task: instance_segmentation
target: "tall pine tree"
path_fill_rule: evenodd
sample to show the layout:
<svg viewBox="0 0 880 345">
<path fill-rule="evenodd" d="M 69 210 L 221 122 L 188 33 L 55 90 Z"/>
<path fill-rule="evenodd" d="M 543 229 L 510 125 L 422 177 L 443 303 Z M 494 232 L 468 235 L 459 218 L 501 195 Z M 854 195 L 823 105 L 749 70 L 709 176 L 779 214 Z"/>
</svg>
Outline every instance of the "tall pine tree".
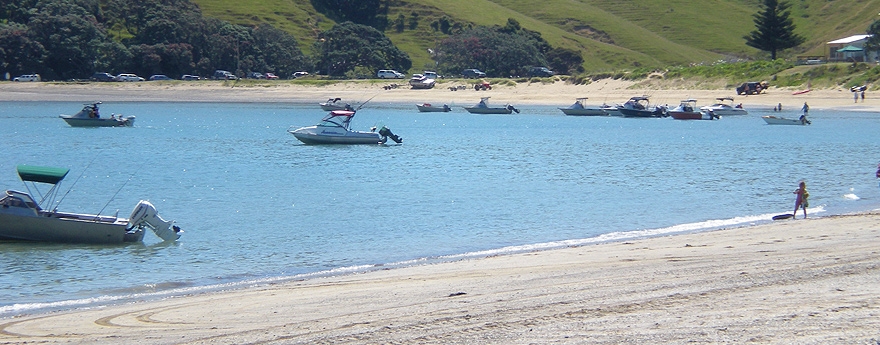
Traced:
<svg viewBox="0 0 880 345">
<path fill-rule="evenodd" d="M 770 52 L 771 56 L 771 60 L 775 60 L 778 51 L 798 46 L 806 40 L 803 37 L 794 33 L 795 27 L 788 11 L 790 5 L 784 1 L 770 0 L 763 0 L 763 11 L 759 12 L 754 15 L 754 21 L 756 25 L 756 30 L 752 31 L 749 35 L 745 36 L 746 44 L 757 49 Z"/>
</svg>

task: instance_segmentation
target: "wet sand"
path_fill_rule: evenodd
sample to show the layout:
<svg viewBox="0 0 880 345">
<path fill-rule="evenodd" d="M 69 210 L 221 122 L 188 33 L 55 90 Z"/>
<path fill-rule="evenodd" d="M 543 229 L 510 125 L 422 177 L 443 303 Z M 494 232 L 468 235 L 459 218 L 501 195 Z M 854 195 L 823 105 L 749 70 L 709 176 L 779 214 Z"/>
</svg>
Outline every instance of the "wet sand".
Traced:
<svg viewBox="0 0 880 345">
<path fill-rule="evenodd" d="M 0 344 L 122 344 L 129 343 L 178 344 L 640 344 L 733 343 L 778 344 L 876 344 L 880 335 L 880 214 L 865 214 L 779 221 L 764 225 L 484 258 L 339 276 L 90 309 L 0 319 Z"/>
</svg>

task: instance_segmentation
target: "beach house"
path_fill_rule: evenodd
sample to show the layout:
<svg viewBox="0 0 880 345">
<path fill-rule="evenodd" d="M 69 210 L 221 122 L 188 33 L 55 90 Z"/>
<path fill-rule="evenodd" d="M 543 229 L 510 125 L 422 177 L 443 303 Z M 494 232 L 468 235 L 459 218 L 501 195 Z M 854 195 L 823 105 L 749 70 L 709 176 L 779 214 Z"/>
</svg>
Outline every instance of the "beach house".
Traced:
<svg viewBox="0 0 880 345">
<path fill-rule="evenodd" d="M 828 42 L 826 44 L 826 60 L 830 62 L 880 62 L 880 56 L 878 56 L 878 51 L 865 51 L 864 44 L 873 35 L 861 34 L 847 37 Z"/>
</svg>

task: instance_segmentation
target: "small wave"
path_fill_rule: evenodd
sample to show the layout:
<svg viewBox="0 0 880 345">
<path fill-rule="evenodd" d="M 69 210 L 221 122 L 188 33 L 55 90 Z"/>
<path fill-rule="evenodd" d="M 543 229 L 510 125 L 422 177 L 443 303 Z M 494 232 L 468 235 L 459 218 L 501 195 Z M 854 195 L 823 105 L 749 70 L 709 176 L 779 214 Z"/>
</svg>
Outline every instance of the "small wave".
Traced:
<svg viewBox="0 0 880 345">
<path fill-rule="evenodd" d="M 858 200 L 861 198 L 856 195 L 852 193 L 848 193 L 843 195 L 844 198 L 850 200 Z"/>
</svg>

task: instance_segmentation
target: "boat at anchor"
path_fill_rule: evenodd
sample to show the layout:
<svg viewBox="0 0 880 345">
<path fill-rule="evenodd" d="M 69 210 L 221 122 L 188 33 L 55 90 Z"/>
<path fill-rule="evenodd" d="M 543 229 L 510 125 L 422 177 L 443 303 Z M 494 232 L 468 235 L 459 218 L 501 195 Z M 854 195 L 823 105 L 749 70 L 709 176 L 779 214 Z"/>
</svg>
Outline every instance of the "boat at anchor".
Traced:
<svg viewBox="0 0 880 345">
<path fill-rule="evenodd" d="M 107 215 L 73 213 L 57 211 L 59 201 L 55 201 L 58 191 L 57 186 L 68 173 L 70 169 L 41 166 L 17 165 L 17 172 L 28 189 L 28 193 L 8 189 L 0 200 L 0 239 L 7 240 L 67 243 L 104 244 L 119 244 L 129 242 L 142 242 L 146 227 L 150 229 L 160 238 L 165 241 L 176 241 L 183 231 L 171 221 L 166 221 L 159 216 L 155 208 L 150 202 L 142 200 L 136 205 L 128 219 Z M 44 197 L 39 202 L 32 197 L 27 181 L 31 183 L 38 193 Z M 52 186 L 47 193 L 40 193 L 36 183 L 47 184 Z"/>
<path fill-rule="evenodd" d="M 370 131 L 354 131 L 349 128 L 356 111 L 344 110 L 335 110 L 326 115 L 317 125 L 302 127 L 295 129 L 289 128 L 288 132 L 295 136 L 299 140 L 305 144 L 384 144 L 388 138 L 392 139 L 395 143 L 402 143 L 402 138 L 392 133 L 388 128 L 384 126 L 375 132 L 375 127 Z"/>
<path fill-rule="evenodd" d="M 476 105 L 472 107 L 464 107 L 464 109 L 470 113 L 475 114 L 510 114 L 513 112 L 519 113 L 519 110 L 515 108 L 509 104 L 503 107 L 490 107 L 488 104 L 488 99 L 491 97 L 482 97 L 480 102 Z"/>
<path fill-rule="evenodd" d="M 135 120 L 135 116 L 124 116 L 120 114 L 112 114 L 108 117 L 101 117 L 98 105 L 103 103 L 99 102 L 89 103 L 85 104 L 83 108 L 77 113 L 73 115 L 59 115 L 66 123 L 72 127 L 132 127 Z"/>
</svg>

